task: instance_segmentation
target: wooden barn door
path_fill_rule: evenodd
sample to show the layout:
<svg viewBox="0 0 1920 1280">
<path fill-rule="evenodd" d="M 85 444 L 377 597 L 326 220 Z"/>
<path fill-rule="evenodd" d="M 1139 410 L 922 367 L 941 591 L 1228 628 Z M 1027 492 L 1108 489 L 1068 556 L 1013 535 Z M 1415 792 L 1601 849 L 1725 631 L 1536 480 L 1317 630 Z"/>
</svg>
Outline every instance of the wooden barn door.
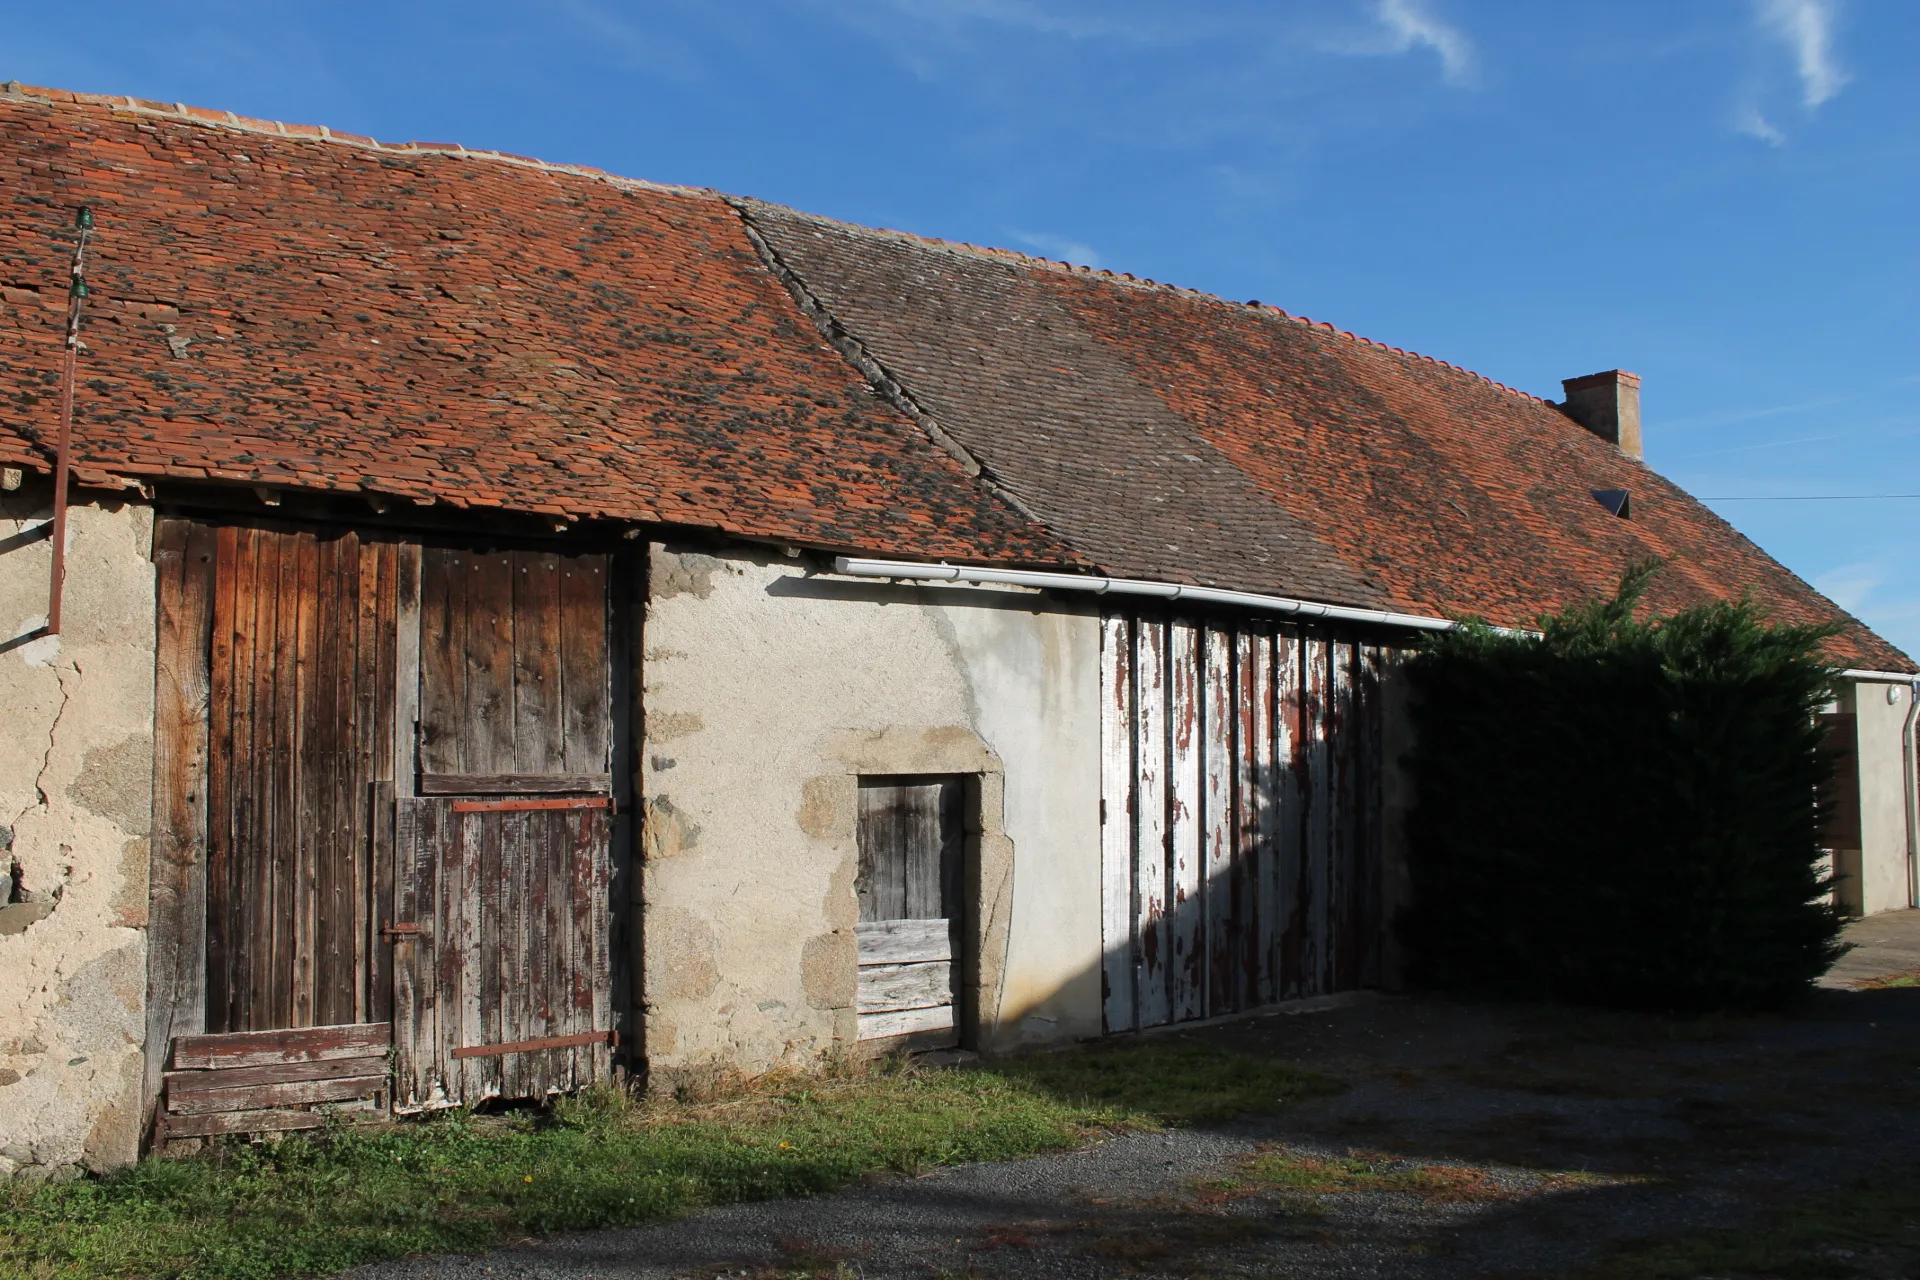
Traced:
<svg viewBox="0 0 1920 1280">
<path fill-rule="evenodd" d="M 1256 619 L 1199 620 L 1116 613 L 1102 622 L 1103 989 L 1105 1029 L 1118 1031 L 1225 1015 L 1284 1000 L 1376 985 L 1381 961 L 1382 733 L 1379 679 L 1384 650 L 1310 631 L 1284 630 Z"/>
<path fill-rule="evenodd" d="M 396 984 L 396 1106 L 403 1110 L 570 1090 L 608 1072 L 612 1045 L 609 907 L 613 740 L 609 556 L 427 546 L 421 553 L 416 622 L 403 621 L 402 662 L 417 661 L 417 735 L 412 794 L 397 797 Z"/>
<path fill-rule="evenodd" d="M 391 992 L 379 939 L 382 882 L 391 870 L 375 864 L 371 784 L 390 773 L 394 543 L 364 542 L 352 531 L 224 526 L 210 532 L 215 542 L 210 665 L 210 721 L 205 1030 L 213 1034 L 385 1021 Z"/>
<path fill-rule="evenodd" d="M 959 778 L 866 778 L 860 782 L 857 820 L 858 866 L 858 1035 L 861 1040 L 885 1040 L 917 1048 L 946 1048 L 959 1042 L 959 1027 L 954 996 L 955 942 L 962 932 L 961 883 L 964 843 L 964 782 Z"/>
<path fill-rule="evenodd" d="M 325 1121 L 316 1105 L 375 1104 L 386 1091 L 392 983 L 382 931 L 391 888 L 391 845 L 372 797 L 391 773 L 394 693 L 394 592 L 400 559 L 398 545 L 337 528 L 208 524 L 166 517 L 155 528 L 161 611 L 155 880 L 157 935 L 153 956 L 155 1135 L 178 1137 L 309 1127 Z"/>
</svg>

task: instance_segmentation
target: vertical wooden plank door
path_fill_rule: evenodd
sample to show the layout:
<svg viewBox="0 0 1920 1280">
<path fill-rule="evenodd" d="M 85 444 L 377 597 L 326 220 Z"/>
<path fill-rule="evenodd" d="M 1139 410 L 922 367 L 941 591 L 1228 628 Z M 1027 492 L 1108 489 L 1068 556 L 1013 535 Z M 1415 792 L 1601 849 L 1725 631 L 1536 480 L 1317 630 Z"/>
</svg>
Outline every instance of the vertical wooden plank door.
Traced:
<svg viewBox="0 0 1920 1280">
<path fill-rule="evenodd" d="M 530 550 L 429 546 L 421 551 L 418 603 L 418 728 L 413 793 L 397 799 L 396 967 L 402 997 L 396 1019 L 396 1108 L 405 1110 L 572 1090 L 610 1071 L 612 1042 L 609 904 L 613 750 L 609 557 Z"/>
<path fill-rule="evenodd" d="M 859 923 L 857 927 L 859 959 L 857 999 L 859 1038 L 924 1048 L 950 1047 L 960 1041 L 954 996 L 955 941 L 961 931 L 960 892 L 964 842 L 964 783 L 958 778 L 870 778 L 860 782 L 857 822 Z"/>
<path fill-rule="evenodd" d="M 370 789 L 390 771 L 390 735 L 383 737 L 382 710 L 391 706 L 391 683 L 383 687 L 381 653 L 392 645 L 378 593 L 396 555 L 391 543 L 365 542 L 352 531 L 227 525 L 211 530 L 214 565 L 208 663 L 207 861 L 205 887 L 204 1032 L 218 1034 L 381 1022 L 389 1015 L 390 987 L 377 979 L 381 893 L 372 866 Z"/>
<path fill-rule="evenodd" d="M 1103 623 L 1101 677 L 1103 1010 L 1108 1032 L 1238 1013 L 1283 999 L 1358 987 L 1379 981 L 1382 757 L 1377 684 L 1382 651 L 1310 631 L 1295 633 L 1252 618 L 1191 619 L 1132 612 L 1109 615 Z"/>
<path fill-rule="evenodd" d="M 373 791 L 390 773 L 393 544 L 334 527 L 205 522 L 165 516 L 155 526 L 159 587 L 155 924 L 147 1085 L 155 1139 L 315 1127 L 325 1121 L 320 1106 L 376 1107 L 387 1088 L 390 998 L 381 935 L 388 886 L 375 859 Z"/>
</svg>

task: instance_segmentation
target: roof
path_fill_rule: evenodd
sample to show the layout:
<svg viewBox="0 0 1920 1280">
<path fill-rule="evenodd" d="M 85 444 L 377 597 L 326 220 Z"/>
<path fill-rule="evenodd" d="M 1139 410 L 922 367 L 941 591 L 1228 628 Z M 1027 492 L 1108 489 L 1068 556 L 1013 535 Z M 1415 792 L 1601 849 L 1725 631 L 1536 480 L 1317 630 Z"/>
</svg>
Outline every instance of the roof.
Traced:
<svg viewBox="0 0 1920 1280">
<path fill-rule="evenodd" d="M 1779 621 L 1845 624 L 1831 651 L 1848 665 L 1909 672 L 1914 664 L 1679 488 L 1543 401 L 1464 370 L 1260 306 L 1014 254 L 859 227 L 754 203 L 746 213 L 780 260 L 1006 491 L 1105 570 L 1117 574 L 1523 627 L 1573 601 L 1612 594 L 1628 564 L 1655 556 L 1669 565 L 1648 591 L 1648 607 L 1662 611 L 1752 593 Z M 1593 496 L 1607 488 L 1631 493 L 1631 519 L 1620 519 Z"/>
<path fill-rule="evenodd" d="M 56 439 L 61 355 L 75 206 L 95 210 L 75 429 L 77 477 L 89 483 L 158 478 L 248 482 L 550 515 L 689 525 L 819 546 L 1071 566 L 1080 559 L 1055 536 L 980 486 L 964 466 L 873 390 L 821 337 L 761 261 L 734 211 L 717 196 L 417 143 L 399 147 L 148 103 L 14 87 L 0 96 L 0 161 L 6 214 L 0 228 L 0 462 L 44 466 Z"/>
<path fill-rule="evenodd" d="M 1915 665 L 1676 487 L 1540 400 L 1450 366 L 1258 306 L 1014 254 L 852 226 L 768 205 L 442 144 L 395 144 L 166 104 L 11 86 L 0 97 L 0 149 L 10 216 L 0 231 L 0 461 L 44 467 L 52 437 L 73 206 L 96 208 L 76 455 L 83 481 L 168 477 L 370 492 L 464 507 L 695 526 L 766 539 L 911 558 L 1060 567 L 1510 625 L 1614 588 L 1626 563 L 1652 555 L 1671 563 L 1649 596 L 1657 609 L 1751 593 L 1787 622 L 1845 621 L 1832 652 L 1848 665 L 1910 671 Z M 1591 496 L 1594 489 L 1629 490 L 1632 519 L 1619 519 Z"/>
</svg>

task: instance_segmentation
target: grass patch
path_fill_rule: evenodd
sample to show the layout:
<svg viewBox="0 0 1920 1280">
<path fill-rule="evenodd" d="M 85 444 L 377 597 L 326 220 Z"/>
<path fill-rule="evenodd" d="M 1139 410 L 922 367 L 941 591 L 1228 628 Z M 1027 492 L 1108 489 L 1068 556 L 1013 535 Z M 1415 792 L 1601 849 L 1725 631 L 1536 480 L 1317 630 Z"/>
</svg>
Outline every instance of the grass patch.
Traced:
<svg viewBox="0 0 1920 1280">
<path fill-rule="evenodd" d="M 1471 1165 L 1418 1161 L 1383 1152 L 1354 1150 L 1343 1156 L 1325 1156 L 1274 1146 L 1244 1160 L 1236 1177 L 1203 1185 L 1201 1193 L 1222 1196 L 1268 1193 L 1309 1196 L 1366 1192 L 1411 1194 L 1431 1203 L 1464 1203 L 1514 1200 L 1553 1192 L 1613 1184 L 1622 1180 L 1583 1172 L 1498 1171 Z"/>
<path fill-rule="evenodd" d="M 1854 981 L 1851 985 L 1854 990 L 1869 990 L 1902 989 L 1920 987 L 1920 970 L 1910 970 Z"/>
<path fill-rule="evenodd" d="M 1780 1208 L 1752 1228 L 1714 1231 L 1629 1245 L 1597 1264 L 1573 1274 L 1581 1280 L 1691 1280 L 1702 1275 L 1778 1280 L 1905 1280 L 1920 1274 L 1920 1169 L 1909 1169 L 1864 1181 L 1845 1190 Z"/>
<path fill-rule="evenodd" d="M 1304 1098 L 1337 1092 L 1345 1086 L 1329 1077 L 1267 1058 L 1229 1052 L 1176 1035 L 1020 1059 L 996 1068 L 1005 1077 L 1028 1084 L 1057 1099 L 1082 1106 L 1114 1110 L 1171 1124 L 1201 1123 L 1271 1113 Z"/>
<path fill-rule="evenodd" d="M 56 1185 L 0 1188 L 0 1278 L 162 1277 L 183 1280 L 257 1280 L 330 1271 L 411 1253 L 473 1251 L 549 1232 L 635 1225 L 677 1216 L 701 1205 L 826 1192 L 867 1175 L 1022 1156 L 1073 1145 L 1101 1132 L 1277 1106 L 1330 1085 L 1323 1079 L 1226 1051 L 1152 1044 L 1118 1051 L 1102 1048 L 987 1069 L 926 1070 L 890 1063 L 814 1076 L 769 1077 L 728 1093 L 711 1089 L 700 1102 L 638 1101 L 609 1088 L 557 1102 L 549 1113 L 480 1118 L 462 1112 L 374 1128 L 343 1128 L 262 1143 L 228 1142 L 188 1159 L 148 1161 L 109 1177 Z M 839 1267 L 841 1259 L 802 1259 L 801 1270 Z M 1210 1106 L 1202 1096 L 1211 1087 L 1226 1099 Z"/>
</svg>

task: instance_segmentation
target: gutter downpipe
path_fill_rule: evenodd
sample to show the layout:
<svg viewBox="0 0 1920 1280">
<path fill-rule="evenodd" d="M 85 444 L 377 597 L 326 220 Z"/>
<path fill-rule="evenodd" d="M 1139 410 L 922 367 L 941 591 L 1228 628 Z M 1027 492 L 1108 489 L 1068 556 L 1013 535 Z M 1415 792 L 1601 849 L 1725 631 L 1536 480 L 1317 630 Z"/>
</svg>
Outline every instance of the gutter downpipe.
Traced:
<svg viewBox="0 0 1920 1280">
<path fill-rule="evenodd" d="M 1909 885 L 1909 910 L 1920 906 L 1920 769 L 1916 768 L 1915 721 L 1920 709 L 1920 677 L 1915 677 L 1909 685 L 1909 703 L 1902 736 L 1904 778 L 1903 783 L 1906 824 L 1906 854 Z"/>
<path fill-rule="evenodd" d="M 1259 610 L 1293 617 L 1364 623 L 1427 631 L 1447 631 L 1461 625 L 1453 620 L 1334 605 L 1275 596 L 1150 581 L 1030 571 L 992 569 L 840 556 L 834 560 L 835 572 L 849 576 L 914 581 L 1012 585 L 1038 589 L 1139 596 L 1171 601 L 1181 600 Z"/>
</svg>

